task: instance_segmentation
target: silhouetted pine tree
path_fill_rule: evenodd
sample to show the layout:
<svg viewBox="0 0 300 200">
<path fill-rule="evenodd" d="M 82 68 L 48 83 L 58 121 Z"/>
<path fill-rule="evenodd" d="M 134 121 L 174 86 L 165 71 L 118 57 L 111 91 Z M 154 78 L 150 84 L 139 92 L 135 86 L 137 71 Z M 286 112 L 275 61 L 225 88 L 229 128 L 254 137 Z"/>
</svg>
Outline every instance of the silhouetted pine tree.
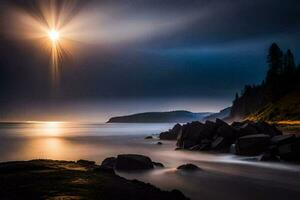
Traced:
<svg viewBox="0 0 300 200">
<path fill-rule="evenodd" d="M 296 88 L 297 80 L 297 70 L 293 55 L 290 49 L 289 49 L 284 56 L 283 71 L 281 77 L 282 82 L 283 92 L 284 94 L 295 89 Z"/>
<path fill-rule="evenodd" d="M 296 69 L 296 87 L 295 85 L 296 89 L 300 89 L 300 63 Z"/>
<path fill-rule="evenodd" d="M 273 101 L 277 100 L 282 93 L 283 93 L 281 83 L 282 81 L 280 76 L 283 71 L 283 54 L 281 50 L 276 43 L 273 43 L 269 49 L 269 52 L 267 57 L 267 61 L 269 65 L 269 68 L 267 73 L 266 82 L 266 92 L 271 101 Z"/>
<path fill-rule="evenodd" d="M 269 103 L 273 102 L 279 99 L 290 92 L 295 90 L 300 89 L 300 65 L 296 66 L 292 52 L 289 49 L 284 56 L 281 50 L 275 42 L 270 46 L 267 58 L 268 68 L 267 74 L 265 80 L 261 84 L 256 86 L 245 85 L 240 97 L 237 92 L 231 109 L 231 118 L 242 118 L 248 115 L 256 112 L 263 107 Z"/>
</svg>

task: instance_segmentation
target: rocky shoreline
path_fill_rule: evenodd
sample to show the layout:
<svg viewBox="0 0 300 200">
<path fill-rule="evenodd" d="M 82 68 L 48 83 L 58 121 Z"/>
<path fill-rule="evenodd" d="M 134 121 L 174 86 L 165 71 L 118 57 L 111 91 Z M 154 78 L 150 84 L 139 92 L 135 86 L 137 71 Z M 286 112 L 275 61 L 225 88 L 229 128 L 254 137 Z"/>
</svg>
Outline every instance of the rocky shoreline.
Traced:
<svg viewBox="0 0 300 200">
<path fill-rule="evenodd" d="M 188 200 L 179 190 L 163 191 L 150 184 L 135 180 L 128 180 L 115 174 L 114 167 L 110 168 L 104 162 L 108 163 L 114 159 L 105 159 L 101 166 L 97 165 L 92 161 L 80 160 L 76 162 L 70 161 L 42 160 L 21 161 L 0 163 L 0 199 L 47 199 L 56 200 L 85 199 L 94 200 L 92 199 L 111 200 L 138 200 L 142 199 L 147 200 L 151 200 L 155 199 L 162 200 Z M 122 155 L 117 157 L 115 161 L 119 162 L 117 169 L 122 170 L 129 167 L 133 170 L 142 169 L 145 164 L 152 169 L 154 165 L 149 157 L 137 155 Z"/>
<path fill-rule="evenodd" d="M 160 133 L 159 136 L 160 140 L 177 140 L 177 150 L 182 149 L 194 151 L 219 152 L 224 153 L 231 153 L 243 156 L 260 156 L 260 160 L 265 161 L 279 161 L 281 160 L 293 162 L 300 162 L 300 138 L 293 134 L 284 134 L 273 125 L 265 122 L 253 122 L 249 121 L 241 122 L 234 122 L 230 125 L 220 119 L 216 119 L 216 122 L 208 121 L 204 123 L 197 121 L 181 125 L 177 124 L 170 130 Z"/>
</svg>

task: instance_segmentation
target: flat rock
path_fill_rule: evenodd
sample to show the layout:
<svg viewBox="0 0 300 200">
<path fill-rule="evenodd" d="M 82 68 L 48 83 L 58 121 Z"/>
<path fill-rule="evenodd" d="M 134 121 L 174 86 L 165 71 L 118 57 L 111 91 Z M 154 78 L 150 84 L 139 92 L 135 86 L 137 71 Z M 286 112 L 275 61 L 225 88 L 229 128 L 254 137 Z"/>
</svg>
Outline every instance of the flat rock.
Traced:
<svg viewBox="0 0 300 200">
<path fill-rule="evenodd" d="M 122 155 L 118 155 L 116 160 L 115 167 L 116 170 L 123 170 L 127 171 L 136 170 L 142 170 L 153 169 L 154 167 L 152 161 L 149 157 L 143 155 L 133 154 L 120 154 Z"/>
<path fill-rule="evenodd" d="M 177 168 L 178 170 L 193 171 L 202 170 L 197 166 L 193 164 L 189 163 L 187 164 L 181 165 L 178 167 Z"/>
</svg>

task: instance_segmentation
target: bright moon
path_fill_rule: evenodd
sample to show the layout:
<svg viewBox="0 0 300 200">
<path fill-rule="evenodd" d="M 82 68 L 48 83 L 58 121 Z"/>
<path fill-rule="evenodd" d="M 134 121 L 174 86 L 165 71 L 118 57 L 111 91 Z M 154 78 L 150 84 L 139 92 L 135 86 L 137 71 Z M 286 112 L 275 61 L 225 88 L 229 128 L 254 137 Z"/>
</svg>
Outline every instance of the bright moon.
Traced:
<svg viewBox="0 0 300 200">
<path fill-rule="evenodd" d="M 49 37 L 53 43 L 54 42 L 55 42 L 59 40 L 59 32 L 55 30 L 53 30 L 49 32 Z"/>
</svg>

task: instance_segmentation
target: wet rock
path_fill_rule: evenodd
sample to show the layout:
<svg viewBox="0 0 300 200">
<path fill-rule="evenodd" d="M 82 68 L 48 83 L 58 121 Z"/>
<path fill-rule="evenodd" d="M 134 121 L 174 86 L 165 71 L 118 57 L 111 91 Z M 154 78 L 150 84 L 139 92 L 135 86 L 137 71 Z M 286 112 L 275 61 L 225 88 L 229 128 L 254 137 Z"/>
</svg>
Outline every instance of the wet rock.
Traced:
<svg viewBox="0 0 300 200">
<path fill-rule="evenodd" d="M 278 148 L 278 153 L 281 159 L 289 161 L 298 162 L 300 161 L 300 138 L 296 138 L 295 141 L 289 144 L 280 145 Z"/>
<path fill-rule="evenodd" d="M 105 168 L 112 168 L 112 170 L 115 166 L 117 159 L 116 157 L 109 157 L 105 159 L 104 159 L 101 164 L 102 167 Z"/>
<path fill-rule="evenodd" d="M 211 147 L 211 149 L 214 150 L 229 152 L 229 149 L 232 143 L 227 139 L 226 139 L 223 137 L 218 137 L 212 142 Z"/>
<path fill-rule="evenodd" d="M 197 166 L 193 164 L 189 163 L 187 164 L 181 165 L 178 167 L 177 168 L 178 170 L 193 171 L 202 170 Z"/>
<path fill-rule="evenodd" d="M 293 142 L 296 141 L 296 136 L 293 134 L 289 134 L 291 135 L 280 135 L 274 136 L 271 140 L 272 143 L 278 145 L 288 144 Z"/>
<path fill-rule="evenodd" d="M 222 120 L 217 118 L 215 123 L 217 126 L 218 127 L 229 125 L 227 123 Z"/>
<path fill-rule="evenodd" d="M 111 174 L 115 174 L 115 172 L 113 168 L 105 166 L 99 165 L 101 166 L 97 166 L 97 167 L 93 169 L 93 171 L 98 172 L 102 172 Z"/>
<path fill-rule="evenodd" d="M 127 171 L 134 170 L 142 170 L 153 169 L 154 167 L 152 162 L 150 158 L 146 156 L 134 154 L 121 154 L 123 155 L 118 155 L 117 158 L 115 165 L 115 169 L 118 170 L 123 170 Z"/>
<path fill-rule="evenodd" d="M 173 128 L 168 131 L 160 133 L 159 138 L 162 140 L 176 140 L 178 136 L 181 132 L 182 126 L 180 124 L 176 124 Z"/>
<path fill-rule="evenodd" d="M 172 200 L 180 200 L 187 199 L 182 192 L 176 189 L 173 189 L 171 192 L 171 193 L 173 196 Z"/>
<path fill-rule="evenodd" d="M 256 124 L 255 122 L 256 128 L 258 131 L 259 132 L 270 136 L 271 137 L 277 136 L 278 135 L 282 135 L 282 132 L 279 130 L 273 125 L 269 124 L 265 122 L 257 122 Z"/>
<path fill-rule="evenodd" d="M 248 123 L 246 122 L 233 122 L 231 125 L 232 127 L 238 129 L 242 127 L 245 123 Z"/>
<path fill-rule="evenodd" d="M 147 136 L 143 139 L 153 139 L 153 136 Z"/>
<path fill-rule="evenodd" d="M 255 123 L 249 122 L 251 123 L 246 123 L 241 126 L 242 127 L 237 128 L 238 137 L 242 137 L 244 136 L 251 135 L 262 134 L 260 133 L 259 133 L 254 124 Z"/>
<path fill-rule="evenodd" d="M 237 141 L 236 144 L 236 151 L 238 155 L 252 156 L 261 154 L 262 153 L 267 150 L 268 146 L 270 143 L 270 137 L 269 135 L 261 134 L 255 134 L 257 135 L 252 135 L 240 137 Z"/>
<path fill-rule="evenodd" d="M 205 125 L 200 122 L 196 121 L 194 122 L 188 123 L 182 126 L 182 131 L 177 140 L 177 146 L 186 149 L 188 149 L 192 147 L 201 142 L 201 139 L 204 139 L 205 137 L 202 133 L 202 132 L 205 127 Z"/>
<path fill-rule="evenodd" d="M 248 121 L 242 122 L 235 122 L 230 125 L 220 119 L 216 119 L 216 122 L 206 121 L 205 123 L 197 122 L 199 121 L 189 123 L 182 125 L 180 134 L 178 135 L 176 144 L 178 148 L 199 151 L 208 151 L 229 152 L 232 144 L 239 143 L 235 147 L 235 153 L 242 155 L 257 155 L 264 152 L 268 147 L 270 143 L 270 138 L 274 137 L 273 142 L 280 143 L 284 141 L 288 141 L 292 138 L 288 137 L 289 138 L 282 137 L 282 132 L 280 131 L 274 126 L 264 122 L 252 122 Z"/>
<path fill-rule="evenodd" d="M 168 131 L 164 131 L 166 132 L 161 132 L 159 136 L 159 139 L 164 140 L 176 140 L 176 136 L 172 134 Z"/>
<path fill-rule="evenodd" d="M 189 150 L 191 150 L 195 151 L 200 150 L 201 145 L 196 145 L 189 148 Z"/>
<path fill-rule="evenodd" d="M 226 124 L 222 124 L 222 125 L 218 127 L 217 131 L 217 135 L 230 140 L 234 140 L 236 137 L 236 132 L 234 128 L 224 122 Z"/>
<path fill-rule="evenodd" d="M 152 164 L 156 167 L 163 168 L 164 166 L 162 163 L 158 162 L 152 162 Z"/>
<path fill-rule="evenodd" d="M 171 130 L 170 132 L 176 135 L 180 134 L 182 127 L 181 125 L 177 123 Z"/>
<path fill-rule="evenodd" d="M 271 125 L 265 122 L 248 122 L 239 127 L 237 126 L 236 130 L 237 130 L 239 136 L 243 136 L 259 134 L 265 134 L 270 136 L 271 137 L 277 136 L 278 135 L 282 135 L 282 132 L 277 129 L 274 125 Z"/>
<path fill-rule="evenodd" d="M 158 145 L 162 145 L 164 143 L 160 142 L 155 143 Z"/>
<path fill-rule="evenodd" d="M 260 161 L 264 161 L 275 162 L 280 161 L 279 157 L 274 154 L 270 152 L 266 152 L 262 154 L 259 159 Z"/>
<path fill-rule="evenodd" d="M 76 163 L 84 166 L 94 166 L 96 164 L 95 161 L 90 161 L 81 159 L 77 161 L 76 162 Z"/>
</svg>

